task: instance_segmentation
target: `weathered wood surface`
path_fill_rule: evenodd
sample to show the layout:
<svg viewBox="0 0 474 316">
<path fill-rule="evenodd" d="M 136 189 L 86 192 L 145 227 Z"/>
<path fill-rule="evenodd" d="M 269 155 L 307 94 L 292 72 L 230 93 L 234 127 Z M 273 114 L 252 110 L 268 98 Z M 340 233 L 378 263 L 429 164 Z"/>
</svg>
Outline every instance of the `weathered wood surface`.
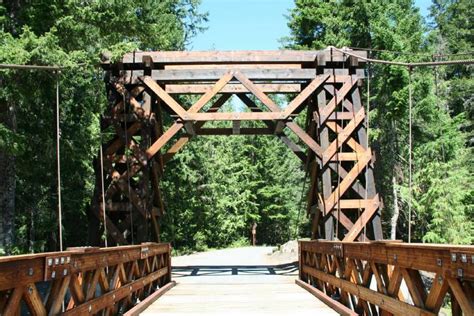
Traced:
<svg viewBox="0 0 474 316">
<path fill-rule="evenodd" d="M 113 64 L 104 61 L 110 104 L 107 114 L 102 121 L 104 129 L 115 128 L 116 138 L 104 145 L 106 156 L 104 160 L 106 196 L 107 205 L 102 205 L 99 192 L 101 177 L 97 176 L 96 189 L 90 217 L 95 224 L 96 244 L 100 243 L 100 221 L 107 221 L 110 243 L 124 244 L 149 240 L 159 241 L 160 223 L 165 210 L 160 189 L 160 181 L 168 161 L 192 138 L 209 135 L 276 135 L 310 169 L 312 177 L 307 210 L 312 222 L 312 237 L 340 238 L 347 241 L 381 239 L 380 201 L 376 191 L 372 173 L 372 152 L 366 141 L 365 122 L 366 114 L 360 99 L 359 82 L 364 76 L 362 64 L 347 55 L 330 49 L 316 51 L 284 51 L 134 52 L 125 55 L 121 61 Z M 237 112 L 224 112 L 220 110 L 224 104 L 234 94 L 247 106 L 249 111 Z M 289 93 L 288 105 L 271 98 L 270 93 Z M 230 123 L 227 128 L 209 128 L 204 124 L 214 121 L 226 121 Z M 260 121 L 265 128 L 248 128 L 244 121 Z M 190 94 L 198 95 L 191 106 L 182 102 L 193 98 L 179 98 Z M 306 115 L 305 123 L 295 119 L 304 111 Z M 365 201 L 360 203 L 344 202 L 356 199 Z M 366 52 L 353 51 L 364 57 Z"/>
<path fill-rule="evenodd" d="M 47 253 L 0 258 L 0 315 L 18 315 L 22 309 L 33 315 L 56 315 L 61 313 L 63 305 L 65 314 L 70 315 L 96 314 L 103 311 L 107 314 L 116 314 L 119 309 L 125 311 L 133 305 L 137 299 L 143 300 L 149 293 L 153 293 L 158 286 L 162 286 L 170 282 L 171 275 L 170 256 L 170 244 L 162 244 L 148 243 L 143 245 L 105 248 L 71 248 L 63 252 Z"/>
<path fill-rule="evenodd" d="M 340 302 L 352 310 L 363 315 L 437 315 L 446 296 L 451 300 L 454 315 L 459 315 L 460 310 L 466 315 L 474 315 L 474 246 L 466 246 L 417 244 L 406 244 L 398 242 L 347 242 L 311 241 L 299 243 L 300 279 L 329 296 L 340 298 Z M 426 279 L 426 275 L 432 275 L 431 280 Z M 426 274 L 423 280 L 422 273 Z"/>
<path fill-rule="evenodd" d="M 258 315 L 339 315 L 335 311 L 295 284 L 296 272 L 291 272 L 287 275 L 283 275 L 287 270 L 282 270 L 277 267 L 262 267 L 230 267 L 224 268 L 215 266 L 202 269 L 194 275 L 191 267 L 185 272 L 180 269 L 179 274 L 173 277 L 177 280 L 177 285 L 145 310 L 141 315 Z M 276 274 L 271 275 L 270 270 Z"/>
<path fill-rule="evenodd" d="M 121 62 L 124 65 L 139 65 L 143 64 L 143 56 L 150 56 L 154 67 L 165 64 L 220 64 L 247 63 L 254 64 L 271 63 L 269 64 L 278 63 L 287 64 L 294 63 L 298 64 L 305 63 L 314 63 L 318 58 L 320 62 L 339 62 L 348 60 L 350 56 L 344 55 L 338 51 L 334 51 L 330 49 L 324 49 L 326 50 L 308 51 L 279 50 L 271 51 L 259 50 L 249 51 L 195 51 L 191 52 L 187 51 L 156 51 L 152 52 L 140 51 L 125 54 Z M 363 51 L 352 51 L 357 55 L 363 57 L 367 57 L 367 52 Z M 105 69 L 109 69 L 110 63 L 105 60 L 102 64 Z"/>
</svg>

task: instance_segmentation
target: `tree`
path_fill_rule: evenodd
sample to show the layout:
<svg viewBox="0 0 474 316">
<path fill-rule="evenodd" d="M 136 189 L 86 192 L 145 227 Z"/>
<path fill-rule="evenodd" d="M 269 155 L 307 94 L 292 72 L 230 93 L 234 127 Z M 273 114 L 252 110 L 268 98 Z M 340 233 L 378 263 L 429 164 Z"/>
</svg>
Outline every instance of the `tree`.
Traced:
<svg viewBox="0 0 474 316">
<path fill-rule="evenodd" d="M 413 136 L 414 182 L 414 213 L 416 217 L 413 224 L 415 240 L 467 243 L 472 239 L 472 232 L 460 238 L 469 227 L 463 221 L 469 217 L 469 198 L 472 194 L 472 187 L 468 184 L 470 175 L 468 157 L 463 142 L 465 135 L 459 127 L 463 125 L 461 117 L 452 117 L 437 105 L 433 72 L 428 70 L 416 70 L 412 76 L 414 93 Z M 302 49 L 320 49 L 330 45 L 336 46 L 367 47 L 372 57 L 390 60 L 419 61 L 431 57 L 433 48 L 425 34 L 427 30 L 418 10 L 410 0 L 386 1 L 342 1 L 296 0 L 289 19 L 290 37 L 286 39 L 287 47 Z M 394 222 L 392 236 L 405 237 L 409 196 L 407 159 L 409 152 L 408 143 L 408 98 L 409 70 L 403 67 L 380 65 L 370 65 L 371 87 L 371 108 L 370 115 L 372 124 L 370 136 L 378 157 L 375 172 L 376 182 L 385 201 L 384 222 L 386 232 L 389 228 L 389 221 Z M 455 228 L 449 233 L 439 227 L 436 223 L 447 217 L 455 219 L 451 221 Z M 458 4 L 464 13 L 469 15 L 469 10 L 464 11 L 466 4 Z M 445 142 L 447 135 L 457 140 L 449 143 Z M 398 208 L 405 218 L 398 219 Z M 461 17 L 459 23 L 466 20 Z"/>
<path fill-rule="evenodd" d="M 115 58 L 132 49 L 176 50 L 183 49 L 195 33 L 201 30 L 207 16 L 198 11 L 199 0 L 176 0 L 135 2 L 125 1 L 88 1 L 87 5 L 75 0 L 57 2 L 6 1 L 0 6 L 2 29 L 1 36 L 0 63 L 60 65 L 66 67 L 59 76 L 61 91 L 61 145 L 62 157 L 64 230 L 65 244 L 70 246 L 87 244 L 83 233 L 86 229 L 86 210 L 94 190 L 94 177 L 91 162 L 97 153 L 99 144 L 99 116 L 106 104 L 104 86 L 101 73 L 97 68 L 101 52 L 108 51 Z M 8 216 L 2 216 L 4 230 L 0 247 L 9 246 L 9 253 L 14 245 L 18 251 L 34 251 L 57 250 L 56 218 L 57 192 L 55 176 L 55 118 L 54 107 L 56 74 L 35 71 L 2 71 L 2 86 L 0 98 L 1 110 L 4 114 L 0 123 L 0 136 L 2 177 L 7 176 L 6 186 L 12 188 L 2 201 L 2 211 Z M 16 233 L 9 229 L 15 218 Z M 16 234 L 16 241 L 11 245 L 12 236 Z"/>
<path fill-rule="evenodd" d="M 163 182 L 167 212 L 163 224 L 163 239 L 172 241 L 174 247 L 183 250 L 225 247 L 234 244 L 249 244 L 252 223 L 257 223 L 257 244 L 276 244 L 283 243 L 293 237 L 300 200 L 300 192 L 303 176 L 301 169 L 301 162 L 278 139 L 271 136 L 210 136 L 202 137 L 198 136 L 192 139 L 185 149 L 177 154 L 167 165 Z M 206 127 L 229 127 L 223 122 L 206 123 Z M 230 104 L 225 104 L 223 111 L 237 110 Z M 251 122 L 244 122 L 242 127 L 255 127 L 257 123 Z"/>
</svg>

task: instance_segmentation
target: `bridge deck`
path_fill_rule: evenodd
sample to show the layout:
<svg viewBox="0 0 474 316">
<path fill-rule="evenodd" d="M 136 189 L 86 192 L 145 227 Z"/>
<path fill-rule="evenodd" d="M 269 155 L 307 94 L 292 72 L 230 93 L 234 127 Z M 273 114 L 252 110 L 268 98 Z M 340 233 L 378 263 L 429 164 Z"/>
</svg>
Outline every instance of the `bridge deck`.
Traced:
<svg viewBox="0 0 474 316">
<path fill-rule="evenodd" d="M 298 267 L 296 263 L 283 263 L 297 260 L 297 253 L 285 254 L 280 257 L 272 255 L 273 247 L 246 247 L 211 251 L 173 258 L 174 265 L 172 278 L 178 284 L 163 295 L 145 310 L 141 315 L 245 315 L 338 315 L 337 313 L 304 289 L 294 283 L 298 276 Z"/>
<path fill-rule="evenodd" d="M 335 311 L 295 284 L 297 276 L 297 268 L 294 264 L 278 266 L 194 266 L 183 268 L 174 268 L 173 278 L 178 284 L 144 311 L 141 315 L 241 315 L 245 314 L 258 315 L 338 315 Z"/>
</svg>

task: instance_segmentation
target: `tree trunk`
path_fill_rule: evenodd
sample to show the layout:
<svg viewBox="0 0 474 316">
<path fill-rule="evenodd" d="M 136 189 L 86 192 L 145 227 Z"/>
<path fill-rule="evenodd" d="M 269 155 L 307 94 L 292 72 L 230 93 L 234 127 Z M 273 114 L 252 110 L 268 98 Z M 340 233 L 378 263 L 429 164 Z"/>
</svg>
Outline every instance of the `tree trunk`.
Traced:
<svg viewBox="0 0 474 316">
<path fill-rule="evenodd" d="M 15 204 L 16 178 L 15 169 L 15 157 L 5 150 L 0 150 L 0 210 L 1 214 L 0 225 L 0 248 L 3 248 L 6 253 L 9 254 L 14 241 Z M 3 103 L 5 104 L 0 105 L 0 123 L 15 133 L 16 130 L 16 119 L 14 105 Z"/>
<path fill-rule="evenodd" d="M 394 198 L 393 207 L 394 211 L 393 215 L 391 219 L 391 240 L 395 240 L 396 238 L 397 226 L 400 210 L 399 211 L 398 198 L 398 192 L 396 186 L 396 179 L 395 175 L 392 176 L 392 180 L 393 200 Z"/>
</svg>

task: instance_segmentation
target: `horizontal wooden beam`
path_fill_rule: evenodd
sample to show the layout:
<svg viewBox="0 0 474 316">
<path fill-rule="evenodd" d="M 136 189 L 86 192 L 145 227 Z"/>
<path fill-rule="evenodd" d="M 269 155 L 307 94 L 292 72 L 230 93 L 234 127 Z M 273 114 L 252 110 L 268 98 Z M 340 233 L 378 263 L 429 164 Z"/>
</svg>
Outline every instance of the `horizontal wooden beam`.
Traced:
<svg viewBox="0 0 474 316">
<path fill-rule="evenodd" d="M 227 112 L 205 113 L 188 113 L 183 117 L 184 120 L 189 121 L 235 121 L 233 120 L 245 121 L 262 120 L 266 121 L 271 120 L 279 120 L 284 118 L 282 112 Z"/>
<path fill-rule="evenodd" d="M 357 284 L 351 282 L 308 266 L 303 266 L 303 272 L 332 285 L 344 291 L 357 296 L 357 297 L 380 307 L 387 311 L 397 315 L 415 315 L 426 316 L 430 315 L 434 316 L 435 314 L 417 307 L 408 304 L 399 300 Z"/>
<path fill-rule="evenodd" d="M 165 86 L 165 91 L 170 94 L 201 94 L 206 92 L 212 89 L 213 85 L 209 84 L 169 84 Z M 260 90 L 266 93 L 297 93 L 301 91 L 301 84 L 281 84 L 257 84 Z M 242 93 L 249 93 L 249 90 L 241 84 L 229 84 L 223 88 L 219 93 L 229 93 L 233 94 Z"/>
<path fill-rule="evenodd" d="M 342 304 L 335 300 L 330 297 L 316 288 L 300 280 L 295 280 L 295 283 L 301 287 L 306 290 L 318 299 L 330 307 L 334 310 L 341 315 L 346 316 L 355 316 L 359 315 Z"/>
<path fill-rule="evenodd" d="M 175 286 L 176 286 L 176 282 L 175 281 L 171 281 L 171 282 L 160 288 L 134 307 L 125 313 L 124 312 L 124 316 L 137 316 L 144 311 L 152 304 L 158 299 Z"/>
<path fill-rule="evenodd" d="M 185 64 L 208 63 L 314 63 L 318 58 L 327 62 L 336 62 L 347 61 L 349 56 L 345 55 L 338 51 L 328 49 L 324 50 L 302 51 L 290 50 L 280 50 L 268 51 L 264 50 L 242 51 L 166 51 L 144 52 L 134 52 L 125 54 L 122 60 L 122 64 L 142 64 L 143 56 L 150 56 L 154 65 L 167 64 Z M 367 57 L 367 52 L 355 50 L 351 53 L 353 53 L 363 57 Z M 102 66 L 105 68 L 109 66 L 109 61 L 105 61 Z M 364 63 L 361 59 L 359 62 Z"/>
<path fill-rule="evenodd" d="M 235 133 L 234 128 L 202 128 L 198 130 L 196 130 L 196 135 L 223 135 L 228 136 L 237 135 L 273 135 L 273 131 L 271 129 L 267 128 L 240 128 L 239 133 Z M 236 122 L 240 122 L 238 121 L 233 121 Z"/>
<path fill-rule="evenodd" d="M 222 77 L 229 70 L 225 68 L 221 68 L 219 69 L 197 69 L 187 70 L 183 69 L 163 70 L 152 70 L 151 74 L 151 78 L 156 81 L 163 82 L 177 82 L 214 81 Z M 291 81 L 305 81 L 314 79 L 316 75 L 315 69 L 247 69 L 235 69 L 242 73 L 251 80 Z M 127 78 L 139 77 L 144 76 L 144 71 L 140 70 L 135 70 L 131 71 L 125 71 L 123 75 Z M 348 75 L 348 71 L 340 73 Z"/>
<path fill-rule="evenodd" d="M 165 65 L 164 68 L 166 70 L 181 69 L 209 69 L 207 70 L 216 69 L 251 69 L 283 69 L 298 68 L 302 68 L 302 65 L 299 63 L 254 63 L 250 64 L 240 63 L 232 63 L 228 64 L 218 63 L 211 64 L 205 63 L 201 63 L 199 64 L 177 64 Z"/>
</svg>

